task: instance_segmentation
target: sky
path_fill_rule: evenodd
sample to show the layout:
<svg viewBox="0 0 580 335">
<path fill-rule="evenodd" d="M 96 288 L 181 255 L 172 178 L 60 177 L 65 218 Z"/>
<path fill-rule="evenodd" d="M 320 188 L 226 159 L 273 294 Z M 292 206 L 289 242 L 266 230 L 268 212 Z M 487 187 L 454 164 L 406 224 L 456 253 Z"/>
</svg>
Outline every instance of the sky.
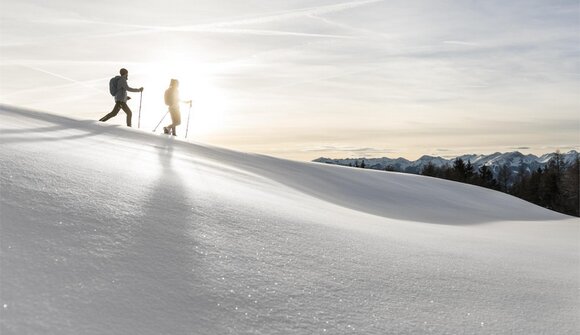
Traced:
<svg viewBox="0 0 580 335">
<path fill-rule="evenodd" d="M 183 136 L 189 118 L 188 140 L 244 151 L 298 160 L 310 160 L 320 157 L 403 157 L 414 160 L 423 155 L 450 157 L 471 153 L 484 154 L 519 150 L 523 153 L 541 154 L 558 150 L 565 152 L 580 147 L 580 5 L 579 1 L 394 1 L 372 0 L 339 1 L 321 0 L 276 1 L 268 0 L 175 0 L 157 1 L 0 0 L 0 103 L 61 114 L 80 119 L 96 120 L 108 113 L 115 103 L 108 92 L 108 81 L 123 67 L 129 69 L 129 86 L 146 88 L 142 94 L 130 93 L 135 126 L 141 104 L 141 128 L 150 132 L 166 113 L 162 95 L 172 77 L 180 80 L 181 98 L 193 100 L 193 106 L 181 105 L 183 123 L 177 133 Z M 124 125 L 122 112 L 109 123 Z"/>
</svg>

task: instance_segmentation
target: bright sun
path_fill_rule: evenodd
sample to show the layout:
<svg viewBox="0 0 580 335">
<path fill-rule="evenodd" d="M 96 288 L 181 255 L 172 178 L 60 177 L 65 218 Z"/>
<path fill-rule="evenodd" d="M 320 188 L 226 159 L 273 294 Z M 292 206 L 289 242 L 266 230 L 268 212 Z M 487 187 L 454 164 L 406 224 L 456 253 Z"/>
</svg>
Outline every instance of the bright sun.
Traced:
<svg viewBox="0 0 580 335">
<path fill-rule="evenodd" d="M 170 79 L 178 79 L 180 83 L 179 90 L 181 100 L 193 100 L 191 111 L 191 116 L 188 115 L 190 110 L 189 104 L 181 103 L 182 124 L 178 129 L 178 135 L 184 136 L 189 116 L 189 137 L 206 134 L 221 128 L 226 110 L 226 98 L 222 90 L 215 84 L 211 74 L 208 70 L 186 61 L 175 61 L 144 65 L 134 80 L 129 81 L 132 87 L 144 86 L 141 120 L 141 129 L 154 128 L 159 122 L 168 109 L 163 100 L 165 90 L 169 87 Z M 170 123 L 170 118 L 168 114 L 161 124 L 163 126 Z"/>
</svg>

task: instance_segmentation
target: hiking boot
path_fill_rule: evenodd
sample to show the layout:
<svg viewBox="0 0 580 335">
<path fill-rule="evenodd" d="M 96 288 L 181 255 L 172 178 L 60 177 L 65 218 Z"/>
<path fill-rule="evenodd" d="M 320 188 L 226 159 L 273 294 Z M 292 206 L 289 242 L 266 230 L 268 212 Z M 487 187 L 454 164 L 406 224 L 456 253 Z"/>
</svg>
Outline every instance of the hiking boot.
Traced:
<svg viewBox="0 0 580 335">
<path fill-rule="evenodd" d="M 164 134 L 170 134 L 169 129 L 167 127 L 163 127 L 163 130 Z"/>
</svg>

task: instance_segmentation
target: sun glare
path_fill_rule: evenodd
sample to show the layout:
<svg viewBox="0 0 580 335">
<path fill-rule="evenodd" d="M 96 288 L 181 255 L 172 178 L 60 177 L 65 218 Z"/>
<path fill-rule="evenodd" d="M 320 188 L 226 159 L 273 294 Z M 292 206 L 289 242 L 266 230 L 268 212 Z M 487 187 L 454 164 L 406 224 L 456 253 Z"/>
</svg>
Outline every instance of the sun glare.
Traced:
<svg viewBox="0 0 580 335">
<path fill-rule="evenodd" d="M 226 98 L 222 90 L 212 81 L 212 74 L 202 67 L 191 62 L 174 60 L 148 65 L 140 73 L 139 78 L 144 80 L 140 82 L 130 82 L 133 87 L 143 86 L 145 89 L 143 93 L 143 104 L 141 124 L 143 128 L 148 126 L 152 129 L 156 126 L 167 111 L 167 107 L 164 103 L 164 92 L 169 86 L 170 79 L 178 79 L 180 83 L 179 90 L 181 100 L 193 100 L 191 110 L 189 104 L 184 103 L 180 104 L 182 121 L 181 125 L 178 129 L 178 135 L 184 136 L 189 117 L 189 137 L 194 138 L 196 134 L 203 135 L 214 131 L 222 127 L 222 123 L 226 109 Z M 157 131 L 163 126 L 170 123 L 170 116 L 168 114 Z"/>
</svg>

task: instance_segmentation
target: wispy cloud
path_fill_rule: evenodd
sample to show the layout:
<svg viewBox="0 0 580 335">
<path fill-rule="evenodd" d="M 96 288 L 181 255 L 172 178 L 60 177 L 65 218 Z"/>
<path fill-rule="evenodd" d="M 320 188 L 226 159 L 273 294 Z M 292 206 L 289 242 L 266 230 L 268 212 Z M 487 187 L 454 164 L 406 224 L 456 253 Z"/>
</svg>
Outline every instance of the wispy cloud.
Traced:
<svg viewBox="0 0 580 335">
<path fill-rule="evenodd" d="M 34 94 L 40 92 L 49 91 L 53 90 L 58 91 L 80 85 L 84 87 L 90 87 L 94 88 L 93 84 L 101 84 L 105 81 L 109 79 L 109 77 L 89 80 L 70 82 L 65 84 L 55 85 L 44 85 L 40 87 L 31 88 L 13 91 L 9 93 L 0 95 L 2 99 L 10 98 L 15 96 L 24 95 Z M 105 91 L 99 90 L 95 90 L 101 93 Z"/>
<path fill-rule="evenodd" d="M 98 89 L 91 85 L 86 82 L 88 81 L 81 81 L 65 76 L 61 74 L 50 71 L 34 66 L 22 64 L 16 64 L 22 67 L 26 68 L 43 73 L 47 74 L 54 77 L 67 81 L 76 85 L 79 85 L 97 92 L 104 93 L 108 94 L 109 93 L 104 90 Z"/>
<path fill-rule="evenodd" d="M 323 145 L 319 146 L 308 147 L 301 150 L 303 152 L 342 152 L 362 154 L 379 154 L 392 153 L 396 152 L 395 150 L 388 148 L 364 147 L 349 146 L 331 145 Z"/>
<path fill-rule="evenodd" d="M 234 28 L 227 28 L 228 25 L 221 26 L 217 25 L 181 26 L 148 26 L 125 24 L 113 23 L 100 21 L 78 20 L 68 20 L 60 21 L 61 23 L 74 24 L 84 23 L 85 24 L 100 24 L 108 26 L 115 26 L 134 29 L 125 31 L 105 33 L 89 34 L 83 35 L 83 38 L 101 38 L 143 35 L 158 33 L 180 32 L 193 33 L 235 34 L 240 35 L 273 36 L 289 36 L 321 38 L 328 38 L 349 39 L 354 37 L 346 35 L 326 34 L 289 31 L 260 29 Z M 16 44 L 4 44 L 2 46 L 12 46 Z"/>
<path fill-rule="evenodd" d="M 285 31 L 254 29 L 232 28 L 228 28 L 285 21 L 300 18 L 311 16 L 318 16 L 357 8 L 363 6 L 384 1 L 385 0 L 367 0 L 363 1 L 356 1 L 322 6 L 318 6 L 284 11 L 260 15 L 254 17 L 215 22 L 206 24 L 186 25 L 173 26 L 151 25 L 127 24 L 123 23 L 81 19 L 38 20 L 37 22 L 45 22 L 55 24 L 88 24 L 92 25 L 97 24 L 129 28 L 134 30 L 103 34 L 99 34 L 85 37 L 107 37 L 135 35 L 168 32 L 195 32 L 214 33 L 237 34 L 259 35 L 270 36 L 290 36 L 313 37 L 338 38 L 351 38 L 351 36 L 342 35 L 309 33 Z"/>
<path fill-rule="evenodd" d="M 236 34 L 254 35 L 267 36 L 286 36 L 309 37 L 336 38 L 341 39 L 349 39 L 354 37 L 342 35 L 324 34 L 308 33 L 285 31 L 269 30 L 247 29 L 213 29 L 199 30 L 201 32 L 217 33 Z"/>
<path fill-rule="evenodd" d="M 207 24 L 188 26 L 183 26 L 171 29 L 183 29 L 218 28 L 234 26 L 269 23 L 293 19 L 313 15 L 321 15 L 348 10 L 367 5 L 384 1 L 385 0 L 367 0 L 365 1 L 357 1 L 323 6 L 319 6 L 285 11 L 257 17 L 244 19 L 219 22 Z"/>
<path fill-rule="evenodd" d="M 479 46 L 480 44 L 472 42 L 462 41 L 456 41 L 451 40 L 447 41 L 443 41 L 444 44 L 460 45 L 465 46 Z"/>
<path fill-rule="evenodd" d="M 365 36 L 377 37 L 382 38 L 391 38 L 388 34 L 381 33 L 367 29 L 356 27 L 343 23 L 328 19 L 328 18 L 313 14 L 308 14 L 307 17 L 317 20 L 329 25 L 340 28 L 352 31 L 353 32 L 359 33 Z"/>
</svg>

